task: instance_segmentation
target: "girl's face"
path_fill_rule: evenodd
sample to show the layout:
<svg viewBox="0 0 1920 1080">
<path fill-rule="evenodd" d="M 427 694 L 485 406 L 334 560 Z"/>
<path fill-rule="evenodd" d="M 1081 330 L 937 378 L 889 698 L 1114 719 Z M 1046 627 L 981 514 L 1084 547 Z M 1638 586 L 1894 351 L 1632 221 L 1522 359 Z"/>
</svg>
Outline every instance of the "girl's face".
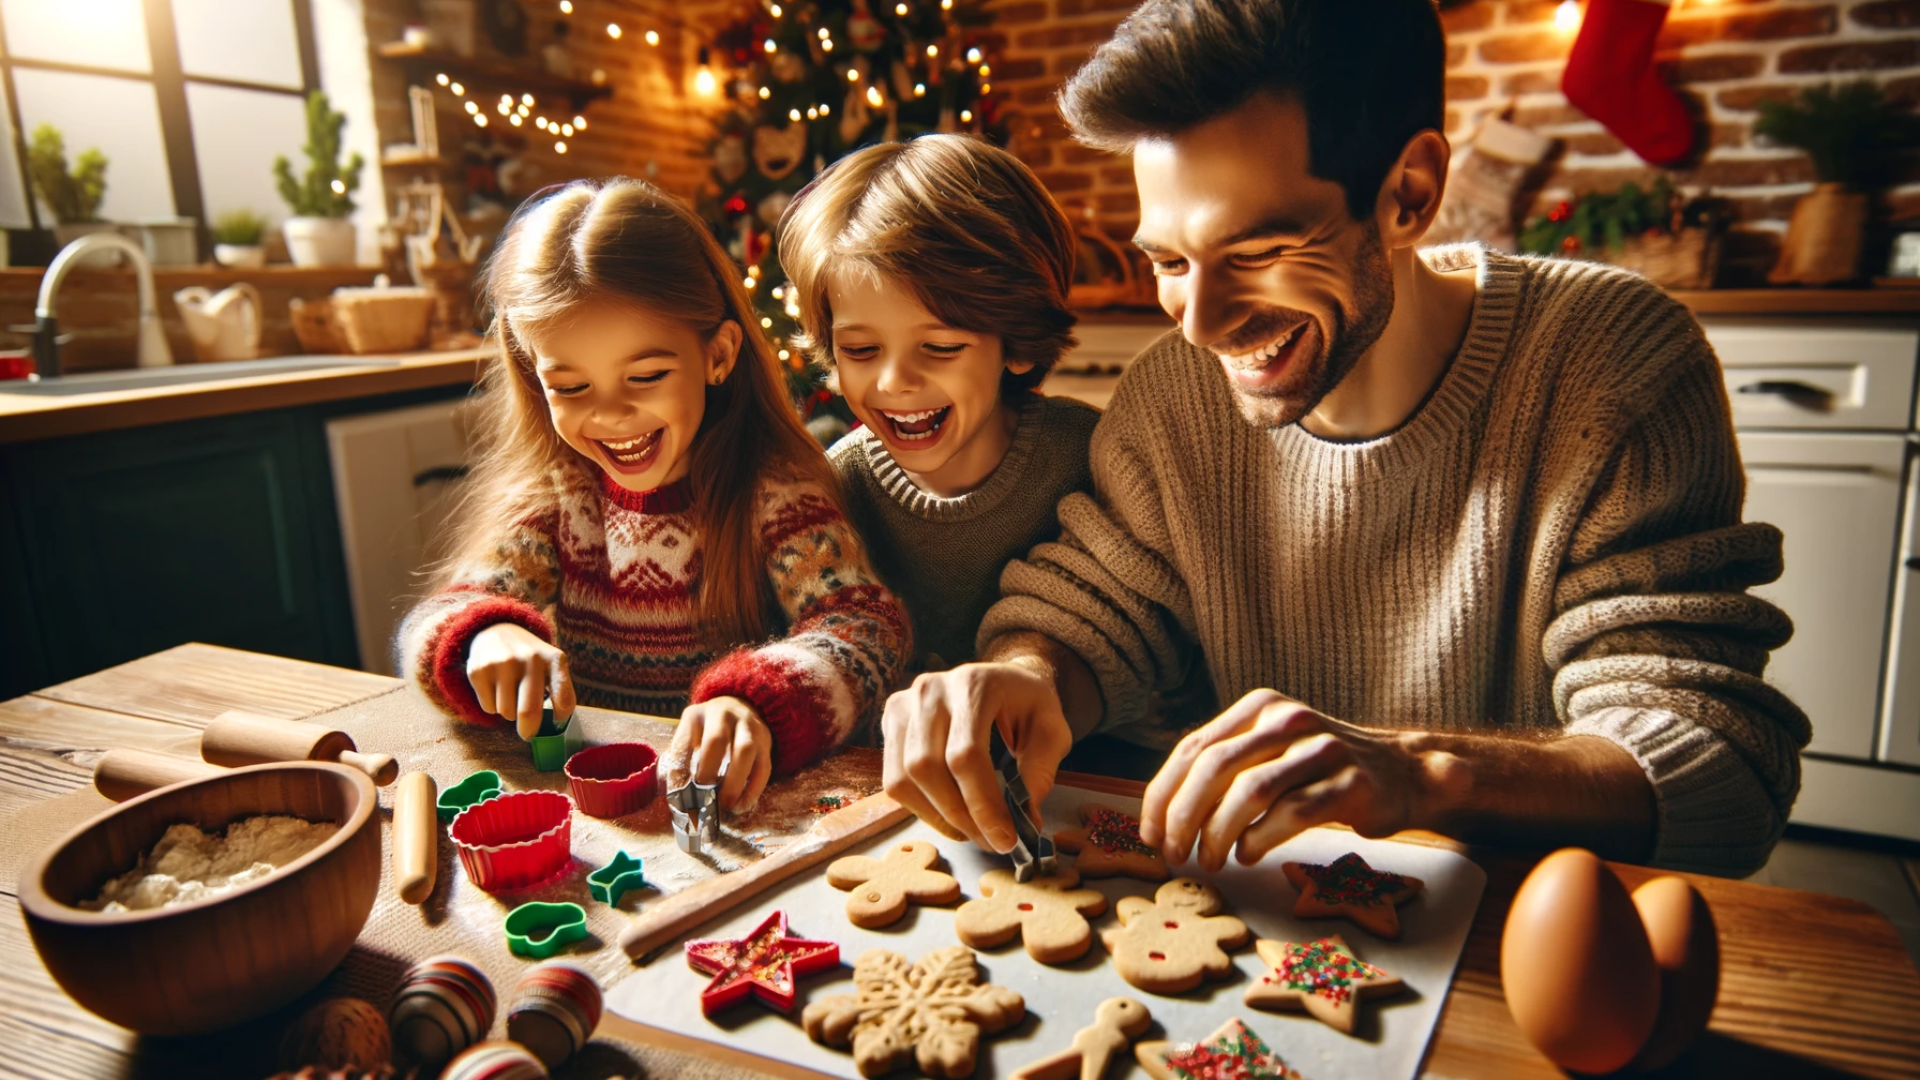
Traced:
<svg viewBox="0 0 1920 1080">
<path fill-rule="evenodd" d="M 1001 398 L 1002 371 L 1026 372 L 1031 362 L 1004 360 L 1000 337 L 951 328 L 923 308 L 913 294 L 890 279 L 870 274 L 833 274 L 829 280 L 828 293 L 838 385 L 858 419 L 878 435 L 896 461 L 922 490 L 944 497 L 960 496 L 982 484 L 999 464 L 1010 444 L 1018 413 Z"/>
<path fill-rule="evenodd" d="M 633 306 L 609 301 L 587 301 L 561 318 L 524 330 L 556 432 L 569 447 L 596 464 L 624 488 L 642 493 L 684 478 L 690 465 L 690 448 L 704 416 L 706 387 L 723 382 L 735 363 L 742 340 L 741 327 L 730 319 L 707 339 L 686 323 Z"/>
</svg>

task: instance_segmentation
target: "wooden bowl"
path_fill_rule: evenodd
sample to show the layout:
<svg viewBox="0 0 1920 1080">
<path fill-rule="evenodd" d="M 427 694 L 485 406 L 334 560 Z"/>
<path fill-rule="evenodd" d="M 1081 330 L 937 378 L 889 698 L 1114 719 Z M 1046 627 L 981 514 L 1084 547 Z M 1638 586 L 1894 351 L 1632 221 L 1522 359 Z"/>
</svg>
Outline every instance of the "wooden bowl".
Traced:
<svg viewBox="0 0 1920 1080">
<path fill-rule="evenodd" d="M 18 896 L 33 943 L 54 980 L 80 1005 L 112 1022 L 147 1035 L 186 1035 L 226 1028 L 282 1007 L 316 985 L 344 959 L 372 910 L 380 879 L 381 847 L 376 788 L 365 772 L 331 763 L 293 762 L 252 766 L 161 788 L 122 804 L 82 825 L 33 861 L 20 878 Z M 327 841 L 269 876 L 213 898 L 152 910 L 114 913 L 83 910 L 74 904 L 98 894 L 104 883 L 132 868 L 172 824 L 186 822 L 211 830 L 259 814 L 281 814 L 342 825 Z"/>
</svg>

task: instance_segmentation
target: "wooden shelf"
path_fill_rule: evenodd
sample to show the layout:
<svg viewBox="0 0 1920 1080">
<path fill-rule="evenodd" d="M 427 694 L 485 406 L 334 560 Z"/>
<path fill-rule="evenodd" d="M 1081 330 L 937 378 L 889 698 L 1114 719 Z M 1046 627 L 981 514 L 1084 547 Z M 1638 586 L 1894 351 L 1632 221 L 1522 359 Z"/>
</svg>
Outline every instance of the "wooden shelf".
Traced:
<svg viewBox="0 0 1920 1080">
<path fill-rule="evenodd" d="M 426 154 L 417 150 L 410 152 L 383 152 L 380 159 L 381 166 L 389 168 L 416 168 L 437 169 L 444 168 L 450 163 L 447 159 L 438 155 Z"/>
<path fill-rule="evenodd" d="M 1890 288 L 1857 289 L 1779 288 L 1708 290 L 1671 290 L 1671 294 L 1696 314 L 1719 315 L 1897 315 L 1920 314 L 1920 288 Z"/>
<path fill-rule="evenodd" d="M 450 51 L 400 42 L 390 42 L 377 46 L 376 51 L 381 58 L 402 63 L 426 77 L 438 72 L 477 88 L 567 97 L 574 109 L 583 109 L 588 102 L 611 96 L 611 87 L 555 75 L 537 66 L 489 56 L 464 56 Z"/>
</svg>

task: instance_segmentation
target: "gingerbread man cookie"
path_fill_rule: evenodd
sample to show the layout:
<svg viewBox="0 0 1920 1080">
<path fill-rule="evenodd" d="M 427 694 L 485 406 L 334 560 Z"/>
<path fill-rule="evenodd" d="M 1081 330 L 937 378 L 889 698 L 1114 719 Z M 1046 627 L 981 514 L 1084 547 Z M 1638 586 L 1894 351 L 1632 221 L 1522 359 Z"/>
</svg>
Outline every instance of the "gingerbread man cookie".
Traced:
<svg viewBox="0 0 1920 1080">
<path fill-rule="evenodd" d="M 1101 1080 L 1115 1055 L 1122 1052 L 1150 1026 L 1151 1016 L 1146 1006 L 1133 999 L 1117 997 L 1108 999 L 1098 1006 L 1094 1023 L 1078 1031 L 1070 1047 L 1020 1068 L 1011 1074 L 1009 1080 Z"/>
<path fill-rule="evenodd" d="M 1114 959 L 1115 968 L 1128 983 L 1148 992 L 1166 995 L 1190 990 L 1204 979 L 1221 979 L 1230 972 L 1232 964 L 1225 950 L 1244 944 L 1250 934 L 1245 923 L 1237 918 L 1218 914 L 1225 906 L 1220 893 L 1211 886 L 1191 878 L 1177 878 L 1160 885 L 1152 902 L 1140 897 L 1121 898 L 1116 909 L 1121 926 L 1104 929 L 1102 939 Z"/>
<path fill-rule="evenodd" d="M 1338 1030 L 1351 1035 L 1357 1014 L 1356 1003 L 1365 998 L 1390 994 L 1404 987 L 1403 981 L 1384 970 L 1359 960 L 1338 934 L 1312 942 L 1301 943 L 1256 939 L 1256 950 L 1270 971 L 1247 989 L 1243 999 L 1247 1005 L 1264 1009 L 1302 1011 Z"/>
<path fill-rule="evenodd" d="M 1060 851 L 1078 854 L 1073 866 L 1086 878 L 1124 876 L 1146 881 L 1160 882 L 1169 879 L 1170 871 L 1165 859 L 1158 850 L 1145 844 L 1140 838 L 1138 818 L 1099 804 L 1085 802 L 1077 809 L 1083 826 L 1062 831 L 1054 836 L 1055 845 Z"/>
<path fill-rule="evenodd" d="M 1360 855 L 1351 852 L 1326 865 L 1284 861 L 1281 868 L 1293 885 L 1301 891 L 1292 911 L 1296 917 L 1342 917 L 1384 939 L 1395 940 L 1401 935 L 1396 906 L 1409 900 L 1424 888 L 1420 879 L 1372 869 Z"/>
<path fill-rule="evenodd" d="M 962 943 L 977 948 L 989 948 L 1021 935 L 1028 954 L 1043 964 L 1064 964 L 1085 955 L 1092 944 L 1092 931 L 1087 919 L 1103 914 L 1108 906 L 1105 896 L 1096 890 L 1074 888 L 1080 883 L 1077 871 L 1064 867 L 1056 875 L 1035 877 L 1024 883 L 1016 881 L 1013 872 L 1001 868 L 987 872 L 980 881 L 981 898 L 968 901 L 956 911 L 955 930 Z"/>
<path fill-rule="evenodd" d="M 1135 1047 L 1136 1058 L 1146 1072 L 1157 1080 L 1305 1080 L 1299 1072 L 1288 1064 L 1237 1017 L 1228 1021 L 1204 1040 L 1196 1043 L 1179 1043 L 1168 1041 L 1142 1042 Z"/>
<path fill-rule="evenodd" d="M 949 874 L 933 869 L 940 861 L 939 851 L 930 843 L 913 841 L 895 845 L 880 860 L 861 855 L 843 857 L 827 866 L 827 881 L 835 888 L 852 891 L 846 906 L 849 920 L 858 927 L 874 929 L 890 925 L 904 916 L 910 903 L 947 905 L 961 896 L 960 882 Z"/>
<path fill-rule="evenodd" d="M 905 957 L 884 949 L 871 949 L 861 955 L 854 964 L 855 995 L 837 995 L 807 1004 L 801 1022 L 809 1037 L 824 1045 L 850 1049 L 862 1077 L 878 1077 L 912 1060 L 927 1076 L 944 1080 L 970 1076 L 976 1069 L 980 1035 L 998 1033 L 1019 1024 L 1026 1014 L 1022 996 L 999 985 L 981 984 L 973 953 L 962 945 L 936 950 L 910 966 Z"/>
</svg>

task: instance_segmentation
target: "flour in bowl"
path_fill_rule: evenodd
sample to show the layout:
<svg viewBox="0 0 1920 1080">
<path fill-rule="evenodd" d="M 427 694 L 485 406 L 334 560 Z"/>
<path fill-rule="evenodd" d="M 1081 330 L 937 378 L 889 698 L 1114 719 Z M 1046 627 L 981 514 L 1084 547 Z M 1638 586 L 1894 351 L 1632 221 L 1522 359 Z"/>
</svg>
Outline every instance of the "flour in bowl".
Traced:
<svg viewBox="0 0 1920 1080">
<path fill-rule="evenodd" d="M 262 815 L 235 821 L 221 833 L 210 833 L 190 824 L 171 825 L 151 851 L 144 855 L 134 869 L 107 882 L 97 898 L 81 901 L 78 906 L 89 911 L 121 912 L 171 907 L 217 896 L 267 876 L 320 845 L 337 832 L 340 826 L 331 822 L 311 822 L 287 815 Z"/>
</svg>

